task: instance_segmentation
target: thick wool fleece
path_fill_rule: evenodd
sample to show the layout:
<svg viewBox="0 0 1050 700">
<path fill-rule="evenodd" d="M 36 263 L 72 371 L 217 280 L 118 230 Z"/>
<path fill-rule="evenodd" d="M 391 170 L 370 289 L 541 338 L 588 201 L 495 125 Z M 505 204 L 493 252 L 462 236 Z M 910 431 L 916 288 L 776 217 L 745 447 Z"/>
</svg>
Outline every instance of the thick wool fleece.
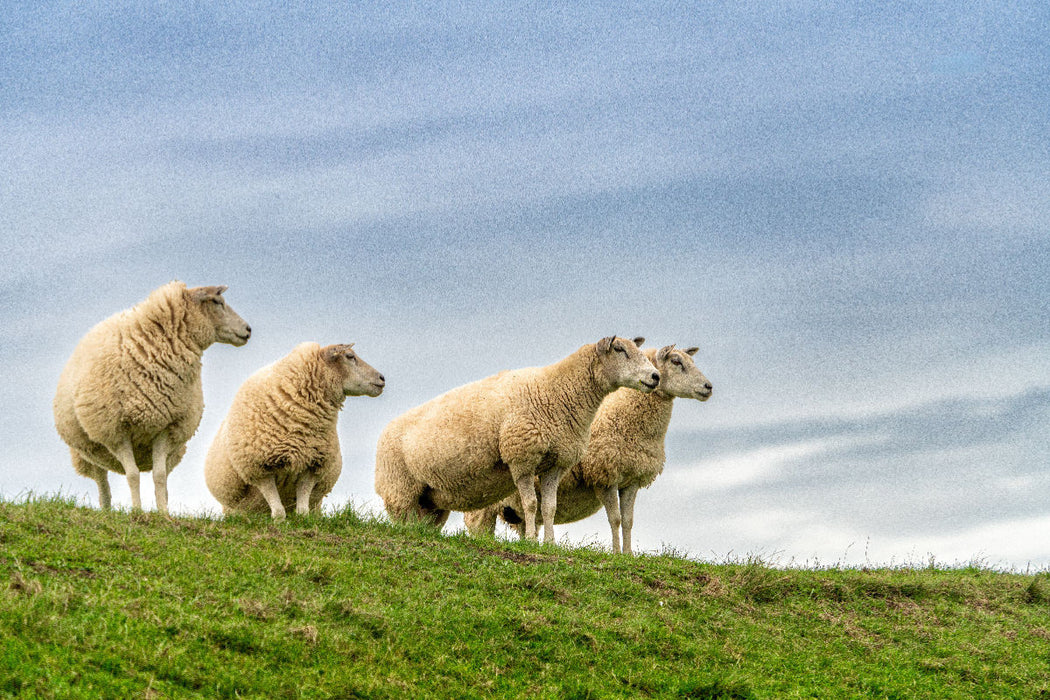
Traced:
<svg viewBox="0 0 1050 700">
<path fill-rule="evenodd" d="M 383 499 L 388 513 L 396 519 L 435 514 L 434 522 L 440 526 L 450 510 L 470 511 L 496 502 L 515 491 L 517 480 L 555 470 L 562 473 L 581 460 L 595 413 L 605 395 L 629 381 L 648 380 L 654 369 L 631 342 L 609 338 L 600 353 L 594 344 L 585 345 L 562 361 L 543 367 L 508 371 L 456 388 L 396 418 L 382 432 L 377 449 L 375 490 Z"/>
<path fill-rule="evenodd" d="M 310 507 L 313 511 L 334 486 L 343 468 L 337 429 L 338 416 L 345 400 L 341 377 L 322 359 L 322 348 L 316 343 L 302 343 L 284 358 L 254 373 L 239 389 L 231 407 L 208 451 L 205 464 L 206 485 L 227 512 L 240 511 L 270 512 L 270 506 L 252 483 L 273 475 L 285 509 L 295 507 L 297 479 L 307 470 L 314 472 L 319 479 L 310 495 Z"/>
<path fill-rule="evenodd" d="M 81 475 L 94 477 L 98 465 L 122 474 L 125 470 L 110 451 L 129 437 L 140 472 L 152 470 L 151 441 L 166 428 L 171 446 L 167 461 L 168 472 L 176 466 L 184 453 L 186 444 L 198 427 L 203 410 L 201 382 L 201 354 L 215 339 L 214 326 L 188 298 L 185 284 L 174 281 L 155 290 L 144 302 L 100 322 L 82 338 L 62 373 L 53 404 L 57 431 L 74 453 L 74 467 Z M 89 459 L 78 458 L 78 452 Z"/>
<path fill-rule="evenodd" d="M 604 504 L 602 498 L 613 499 L 617 490 L 621 499 L 627 498 L 623 516 L 628 522 L 633 516 L 633 494 L 640 488 L 647 488 L 662 473 L 665 460 L 664 445 L 675 398 L 685 396 L 704 401 L 711 395 L 711 384 L 689 359 L 697 348 L 681 351 L 670 346 L 661 350 L 645 349 L 645 354 L 660 369 L 661 383 L 657 390 L 648 394 L 622 389 L 610 394 L 599 408 L 592 424 L 589 444 L 582 460 L 563 477 L 558 488 L 555 524 L 575 522 L 594 514 L 605 505 L 608 510 L 613 501 Z M 477 534 L 493 532 L 497 514 L 521 533 L 521 502 L 515 493 L 498 503 L 482 510 L 464 514 L 469 531 Z M 625 528 L 624 544 L 629 551 L 629 523 Z M 613 513 L 609 520 L 619 522 L 619 514 Z M 618 537 L 613 533 L 614 551 L 618 544 Z"/>
</svg>

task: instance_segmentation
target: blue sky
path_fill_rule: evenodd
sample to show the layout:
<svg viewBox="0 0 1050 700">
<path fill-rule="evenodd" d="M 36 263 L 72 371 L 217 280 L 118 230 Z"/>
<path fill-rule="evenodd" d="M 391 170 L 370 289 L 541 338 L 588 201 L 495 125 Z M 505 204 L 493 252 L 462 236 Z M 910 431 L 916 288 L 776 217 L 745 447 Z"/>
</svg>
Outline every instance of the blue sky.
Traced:
<svg viewBox="0 0 1050 700">
<path fill-rule="evenodd" d="M 1050 566 L 1050 35 L 1050 9 L 1031 4 L 693 4 L 646 6 L 578 3 L 549 6 L 339 4 L 289 8 L 282 3 L 117 4 L 80 2 L 15 5 L 0 18 L 0 301 L 1 440 L 0 495 L 65 492 L 95 503 L 94 484 L 75 475 L 51 423 L 50 402 L 58 374 L 77 340 L 90 326 L 170 280 L 229 285 L 228 300 L 254 327 L 246 347 L 215 346 L 204 355 L 205 417 L 171 484 L 172 507 L 191 513 L 217 508 L 203 484 L 203 455 L 240 381 L 303 341 L 350 342 L 389 379 L 383 397 L 348 400 L 339 423 L 346 465 L 329 503 L 379 508 L 371 485 L 375 440 L 388 420 L 450 387 L 511 367 L 546 364 L 610 333 L 702 348 L 695 359 L 716 387 L 708 404 L 678 402 L 669 435 L 666 473 L 639 498 L 635 540 L 644 551 L 670 547 L 707 559 L 756 553 L 785 562 L 891 563 L 980 560 L 1003 567 Z M 572 541 L 608 541 L 600 515 L 559 531 Z M 116 503 L 128 501 L 122 478 L 112 477 Z"/>
</svg>

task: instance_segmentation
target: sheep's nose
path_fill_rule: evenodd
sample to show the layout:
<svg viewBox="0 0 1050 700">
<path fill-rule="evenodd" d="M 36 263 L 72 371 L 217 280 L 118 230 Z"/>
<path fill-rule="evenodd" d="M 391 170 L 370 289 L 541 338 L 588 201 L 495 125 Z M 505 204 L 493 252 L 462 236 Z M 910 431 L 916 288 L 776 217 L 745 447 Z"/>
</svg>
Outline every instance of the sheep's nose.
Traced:
<svg viewBox="0 0 1050 700">
<path fill-rule="evenodd" d="M 708 382 L 704 384 L 705 389 L 710 390 L 713 388 L 711 383 L 709 382 Z"/>
<path fill-rule="evenodd" d="M 653 372 L 651 376 L 652 380 L 657 383 L 659 383 L 660 379 L 660 374 L 657 372 Z"/>
<path fill-rule="evenodd" d="M 385 379 L 384 375 L 380 374 L 378 378 L 379 382 L 385 384 Z"/>
<path fill-rule="evenodd" d="M 252 331 L 250 325 L 246 326 L 246 334 L 250 337 Z"/>
</svg>

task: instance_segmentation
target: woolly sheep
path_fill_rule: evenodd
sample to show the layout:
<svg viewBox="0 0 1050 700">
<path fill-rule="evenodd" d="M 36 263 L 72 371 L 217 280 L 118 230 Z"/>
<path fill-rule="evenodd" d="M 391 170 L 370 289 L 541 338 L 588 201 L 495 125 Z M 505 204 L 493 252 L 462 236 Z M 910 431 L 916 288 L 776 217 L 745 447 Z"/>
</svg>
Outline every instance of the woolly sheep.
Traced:
<svg viewBox="0 0 1050 700">
<path fill-rule="evenodd" d="M 183 282 L 174 281 L 153 291 L 144 301 L 97 324 L 79 342 L 61 374 L 53 403 L 56 429 L 70 448 L 75 472 L 97 481 L 100 507 L 107 510 L 112 505 L 107 471 L 125 474 L 129 484 L 133 509 L 141 509 L 140 472 L 152 470 L 158 512 L 168 513 L 167 475 L 184 456 L 186 443 L 196 431 L 202 415 L 201 358 L 205 349 L 216 342 L 242 347 L 250 338 L 251 327 L 226 304 L 222 296 L 227 286 L 210 286 L 188 289 Z"/>
<path fill-rule="evenodd" d="M 557 506 L 554 518 L 555 524 L 574 522 L 594 514 L 604 505 L 611 530 L 613 552 L 620 552 L 620 527 L 623 531 L 623 552 L 631 553 L 631 535 L 635 497 L 639 488 L 648 487 L 662 471 L 665 459 L 664 442 L 675 397 L 707 401 L 712 394 L 712 385 L 691 359 L 699 348 L 677 349 L 673 346 L 644 350 L 659 372 L 661 378 L 657 390 L 645 395 L 625 390 L 614 391 L 601 405 L 592 424 L 591 437 L 584 458 L 564 476 L 557 491 Z M 487 508 L 465 514 L 465 524 L 472 533 L 493 532 L 497 514 L 522 534 L 522 507 L 520 499 L 513 495 Z"/>
<path fill-rule="evenodd" d="M 422 518 L 441 528 L 451 510 L 471 511 L 495 503 L 517 489 L 521 495 L 528 538 L 536 539 L 536 476 L 547 513 L 544 541 L 554 542 L 553 517 L 557 499 L 556 493 L 559 477 L 580 460 L 594 415 L 605 396 L 622 386 L 649 392 L 657 386 L 661 377 L 636 345 L 644 340 L 610 336 L 594 344 L 585 345 L 563 360 L 547 366 L 508 371 L 456 388 L 394 419 L 382 432 L 377 448 L 375 485 L 392 519 Z"/>
<path fill-rule="evenodd" d="M 274 521 L 285 520 L 286 509 L 294 504 L 297 513 L 319 512 L 321 500 L 330 492 L 343 469 L 337 430 L 337 417 L 347 396 L 380 396 L 386 379 L 352 350 L 353 344 L 322 347 L 316 343 L 302 343 L 284 358 L 254 373 L 242 384 L 206 455 L 205 477 L 208 488 L 227 512 L 265 512 L 268 508 Z"/>
</svg>

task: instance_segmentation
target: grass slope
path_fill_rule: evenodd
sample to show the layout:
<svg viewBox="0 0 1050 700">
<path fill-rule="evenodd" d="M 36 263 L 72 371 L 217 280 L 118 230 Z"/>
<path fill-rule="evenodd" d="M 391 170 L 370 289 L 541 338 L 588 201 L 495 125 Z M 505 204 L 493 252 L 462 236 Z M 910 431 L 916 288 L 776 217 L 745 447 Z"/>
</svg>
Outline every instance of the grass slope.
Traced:
<svg viewBox="0 0 1050 700">
<path fill-rule="evenodd" d="M 623 557 L 597 551 L 469 539 L 361 519 L 348 509 L 331 517 L 296 519 L 276 527 L 263 518 L 175 518 L 82 508 L 60 497 L 0 506 L 0 697 L 166 698 L 217 697 L 314 698 L 332 697 L 749 698 L 1021 698 L 1050 697 L 1050 576 L 1007 574 L 978 569 L 776 570 L 759 563 L 712 565 L 669 556 Z"/>
</svg>

